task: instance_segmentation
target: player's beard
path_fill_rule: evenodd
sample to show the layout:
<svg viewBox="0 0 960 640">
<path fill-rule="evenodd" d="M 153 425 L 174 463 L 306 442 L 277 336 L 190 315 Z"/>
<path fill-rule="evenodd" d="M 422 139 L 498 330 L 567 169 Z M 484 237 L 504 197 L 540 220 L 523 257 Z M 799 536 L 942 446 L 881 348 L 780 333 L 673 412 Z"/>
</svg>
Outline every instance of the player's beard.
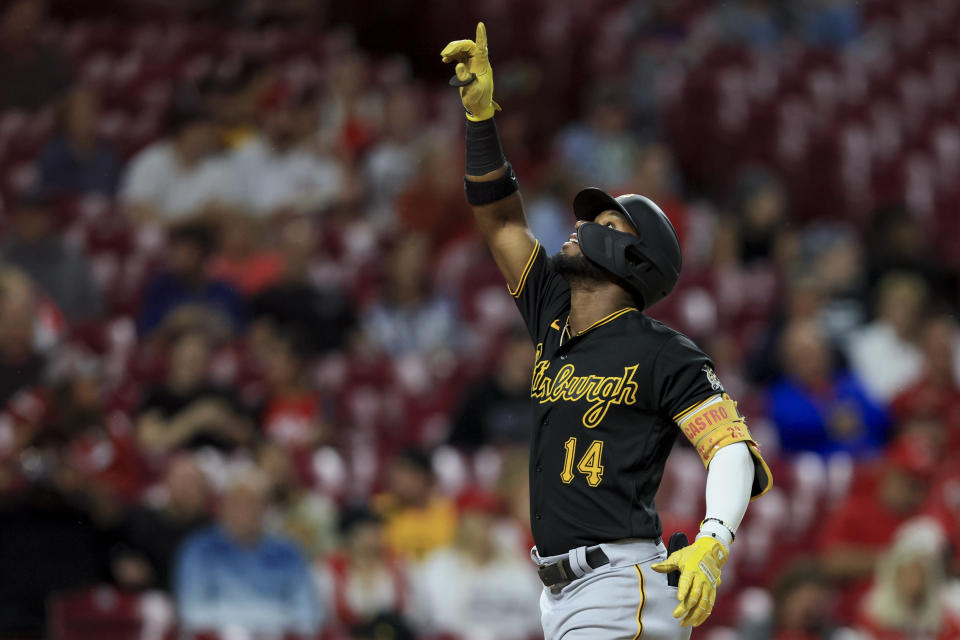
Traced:
<svg viewBox="0 0 960 640">
<path fill-rule="evenodd" d="M 554 270 L 564 278 L 571 287 L 609 282 L 610 278 L 607 272 L 591 261 L 582 254 L 571 256 L 565 254 L 561 251 L 553 255 L 550 259 Z"/>
</svg>

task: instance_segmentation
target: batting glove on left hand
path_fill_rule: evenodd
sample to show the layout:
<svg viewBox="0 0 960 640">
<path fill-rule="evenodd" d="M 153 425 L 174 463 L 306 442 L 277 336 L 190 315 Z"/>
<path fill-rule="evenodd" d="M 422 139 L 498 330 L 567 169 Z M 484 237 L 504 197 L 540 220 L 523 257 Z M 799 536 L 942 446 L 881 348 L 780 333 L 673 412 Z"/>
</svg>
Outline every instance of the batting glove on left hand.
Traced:
<svg viewBox="0 0 960 640">
<path fill-rule="evenodd" d="M 721 582 L 721 570 L 728 558 L 728 552 L 722 543 L 713 538 L 705 537 L 697 539 L 694 543 L 671 554 L 665 561 L 651 565 L 653 570 L 663 573 L 680 570 L 680 577 L 677 594 L 679 602 L 673 613 L 674 618 L 680 619 L 682 626 L 698 626 L 704 622 L 711 613 L 716 597 L 716 590 Z"/>
<path fill-rule="evenodd" d="M 457 62 L 455 69 L 456 79 L 462 102 L 466 110 L 466 116 L 469 120 L 477 122 L 492 118 L 501 107 L 493 100 L 493 75 L 488 56 L 487 37 L 484 24 L 481 22 L 477 24 L 476 41 L 460 40 L 449 42 L 441 53 L 443 63 Z"/>
</svg>

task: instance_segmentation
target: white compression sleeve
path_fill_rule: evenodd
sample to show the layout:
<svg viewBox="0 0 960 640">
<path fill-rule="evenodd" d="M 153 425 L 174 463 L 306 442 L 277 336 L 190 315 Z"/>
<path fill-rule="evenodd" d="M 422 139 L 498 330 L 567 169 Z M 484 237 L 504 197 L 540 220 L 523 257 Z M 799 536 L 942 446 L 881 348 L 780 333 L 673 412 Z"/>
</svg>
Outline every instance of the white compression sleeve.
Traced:
<svg viewBox="0 0 960 640">
<path fill-rule="evenodd" d="M 698 538 L 706 535 L 717 538 L 729 549 L 733 537 L 743 518 L 750 500 L 754 473 L 754 465 L 752 456 L 746 444 L 742 442 L 736 442 L 717 451 L 709 464 L 706 486 L 706 518 L 713 518 L 722 521 L 725 525 L 713 520 L 703 523 Z"/>
</svg>

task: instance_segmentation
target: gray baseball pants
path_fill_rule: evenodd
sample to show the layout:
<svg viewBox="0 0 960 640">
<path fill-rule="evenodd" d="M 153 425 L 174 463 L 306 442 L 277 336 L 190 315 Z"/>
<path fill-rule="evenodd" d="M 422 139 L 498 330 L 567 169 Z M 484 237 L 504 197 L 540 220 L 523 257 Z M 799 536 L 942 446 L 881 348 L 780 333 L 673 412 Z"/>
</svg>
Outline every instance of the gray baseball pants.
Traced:
<svg viewBox="0 0 960 640">
<path fill-rule="evenodd" d="M 545 640 L 688 640 L 692 629 L 682 627 L 672 613 L 677 604 L 677 588 L 668 585 L 666 576 L 650 569 L 651 564 L 664 560 L 667 556 L 666 548 L 660 541 L 632 539 L 598 545 L 609 558 L 610 563 L 595 569 L 577 560 L 585 551 L 596 547 L 573 549 L 566 554 L 540 558 L 535 546 L 531 551 L 531 557 L 536 564 L 551 563 L 568 556 L 575 573 L 583 573 L 556 594 L 544 586 L 540 599 L 541 619 Z"/>
</svg>

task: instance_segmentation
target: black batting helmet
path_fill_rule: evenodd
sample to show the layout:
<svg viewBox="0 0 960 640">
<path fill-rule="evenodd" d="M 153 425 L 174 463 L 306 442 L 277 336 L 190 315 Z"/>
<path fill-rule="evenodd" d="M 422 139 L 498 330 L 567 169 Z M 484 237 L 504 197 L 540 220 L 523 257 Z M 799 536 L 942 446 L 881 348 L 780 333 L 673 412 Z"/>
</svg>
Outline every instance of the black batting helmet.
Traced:
<svg viewBox="0 0 960 640">
<path fill-rule="evenodd" d="M 573 206 L 576 217 L 589 223 L 581 225 L 577 231 L 577 238 L 581 252 L 591 261 L 619 278 L 624 286 L 637 300 L 642 309 L 650 307 L 670 293 L 678 279 L 682 264 L 681 251 L 677 234 L 666 215 L 653 201 L 641 195 L 627 194 L 615 198 L 599 188 L 589 187 L 579 192 L 574 199 Z M 630 222 L 636 232 L 635 236 L 593 223 L 596 216 L 607 210 L 618 211 Z"/>
</svg>

